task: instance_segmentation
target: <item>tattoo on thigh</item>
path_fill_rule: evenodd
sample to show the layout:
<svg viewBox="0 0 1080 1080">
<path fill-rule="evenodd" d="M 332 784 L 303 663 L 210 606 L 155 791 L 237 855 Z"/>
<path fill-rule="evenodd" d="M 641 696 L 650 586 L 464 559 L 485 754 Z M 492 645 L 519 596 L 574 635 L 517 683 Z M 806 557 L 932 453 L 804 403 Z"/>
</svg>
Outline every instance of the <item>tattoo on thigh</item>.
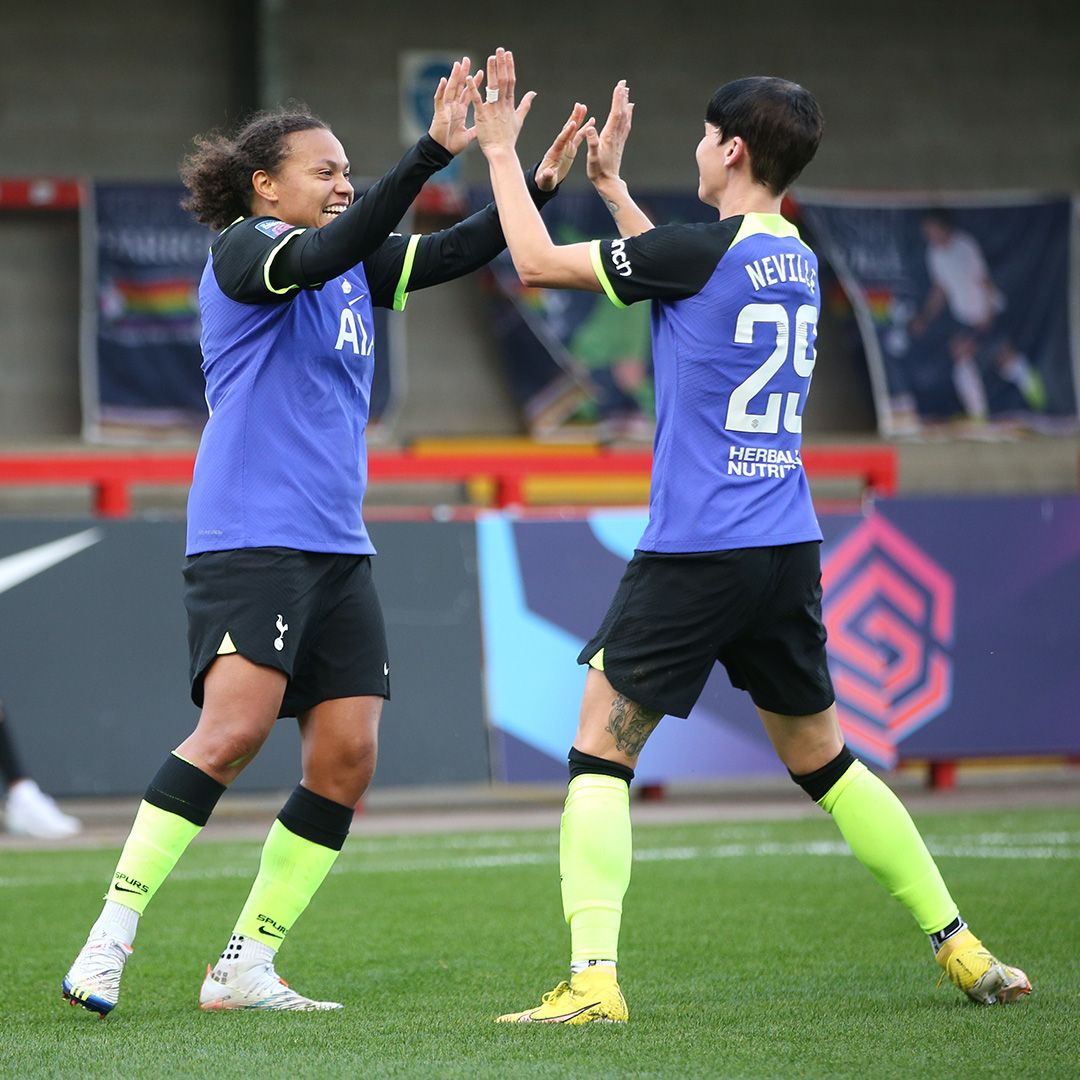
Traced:
<svg viewBox="0 0 1080 1080">
<path fill-rule="evenodd" d="M 629 757 L 637 757 L 648 738 L 663 716 L 662 712 L 656 712 L 643 708 L 619 693 L 613 701 L 606 730 L 614 737 L 617 749 Z"/>
</svg>

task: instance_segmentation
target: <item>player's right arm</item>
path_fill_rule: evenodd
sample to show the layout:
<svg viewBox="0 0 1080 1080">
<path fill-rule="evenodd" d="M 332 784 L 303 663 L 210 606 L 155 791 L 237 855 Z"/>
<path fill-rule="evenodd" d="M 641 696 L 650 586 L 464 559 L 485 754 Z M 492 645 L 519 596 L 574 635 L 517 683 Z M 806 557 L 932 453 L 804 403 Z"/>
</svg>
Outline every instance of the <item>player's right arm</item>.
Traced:
<svg viewBox="0 0 1080 1080">
<path fill-rule="evenodd" d="M 634 105 L 629 99 L 629 90 L 624 80 L 619 80 L 613 91 L 611 108 L 603 129 L 598 134 L 593 125 L 583 129 L 587 145 L 587 176 L 611 213 L 621 237 L 634 236 L 653 228 L 653 223 L 634 201 L 620 175 L 622 156 L 630 132 Z"/>
<path fill-rule="evenodd" d="M 592 270 L 603 291 L 616 307 L 625 307 L 636 302 L 653 299 L 671 301 L 689 298 L 702 290 L 714 273 L 718 264 L 738 233 L 743 218 L 735 217 L 713 224 L 680 224 L 659 226 L 636 236 L 611 240 L 592 240 L 588 246 Z"/>
</svg>

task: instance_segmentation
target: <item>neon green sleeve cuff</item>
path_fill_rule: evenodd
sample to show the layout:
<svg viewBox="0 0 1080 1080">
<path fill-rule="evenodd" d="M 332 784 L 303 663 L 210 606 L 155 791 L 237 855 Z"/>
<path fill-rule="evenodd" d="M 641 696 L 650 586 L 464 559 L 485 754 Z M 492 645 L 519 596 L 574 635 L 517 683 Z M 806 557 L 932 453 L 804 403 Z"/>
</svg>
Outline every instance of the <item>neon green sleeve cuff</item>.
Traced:
<svg viewBox="0 0 1080 1080">
<path fill-rule="evenodd" d="M 406 305 L 408 297 L 408 286 L 415 258 L 415 252 L 422 237 L 419 233 L 410 237 L 406 250 L 401 273 L 393 298 L 393 310 L 402 311 Z"/>
<path fill-rule="evenodd" d="M 615 293 L 602 262 L 600 247 L 601 240 L 591 240 L 590 245 L 590 260 L 597 278 L 605 293 L 614 305 L 619 308 L 625 308 L 629 306 L 621 301 Z"/>
<path fill-rule="evenodd" d="M 273 248 L 264 261 L 263 267 L 264 283 L 268 291 L 277 295 L 284 295 L 301 287 L 295 284 L 287 286 L 283 289 L 277 289 L 271 284 L 270 275 L 271 264 L 278 254 L 284 247 L 289 242 L 307 230 L 300 229 L 290 233 Z"/>
</svg>

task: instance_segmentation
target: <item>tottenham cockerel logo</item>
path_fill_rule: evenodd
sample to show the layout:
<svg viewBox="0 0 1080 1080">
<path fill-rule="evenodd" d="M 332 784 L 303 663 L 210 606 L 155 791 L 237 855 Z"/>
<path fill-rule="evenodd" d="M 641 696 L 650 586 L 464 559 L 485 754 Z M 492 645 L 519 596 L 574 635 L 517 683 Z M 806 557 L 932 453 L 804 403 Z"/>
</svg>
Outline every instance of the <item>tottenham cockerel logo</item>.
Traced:
<svg viewBox="0 0 1080 1080">
<path fill-rule="evenodd" d="M 950 654 L 955 628 L 955 589 L 953 577 L 910 539 L 879 515 L 873 514 L 832 550 L 823 567 L 823 613 L 829 636 L 828 649 L 841 724 L 848 742 L 856 752 L 885 767 L 895 766 L 901 741 L 940 714 L 950 704 L 952 693 L 952 662 Z"/>
</svg>

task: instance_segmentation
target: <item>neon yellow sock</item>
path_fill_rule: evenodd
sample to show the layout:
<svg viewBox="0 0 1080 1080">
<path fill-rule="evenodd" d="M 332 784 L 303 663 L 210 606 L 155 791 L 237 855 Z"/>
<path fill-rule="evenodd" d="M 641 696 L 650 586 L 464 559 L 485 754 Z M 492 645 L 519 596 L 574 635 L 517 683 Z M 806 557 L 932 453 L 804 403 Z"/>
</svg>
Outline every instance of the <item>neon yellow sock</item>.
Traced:
<svg viewBox="0 0 1080 1080">
<path fill-rule="evenodd" d="M 339 851 L 297 836 L 279 821 L 275 819 L 262 850 L 259 872 L 235 926 L 234 933 L 258 940 L 276 951 L 290 928 L 306 908 L 338 857 Z"/>
<path fill-rule="evenodd" d="M 141 915 L 192 839 L 200 832 L 202 827 L 178 815 L 142 801 L 115 870 L 110 888 L 104 898 L 134 910 Z"/>
<path fill-rule="evenodd" d="M 906 809 L 892 791 L 860 762 L 856 760 L 818 803 L 831 814 L 854 854 L 888 892 L 906 907 L 926 934 L 937 933 L 958 916 L 958 911 L 934 861 Z"/>
<path fill-rule="evenodd" d="M 561 821 L 560 842 L 560 863 L 564 914 L 571 931 L 571 962 L 606 959 L 616 961 L 623 899 L 631 877 L 632 839 L 629 806 L 629 786 L 624 780 L 600 774 L 582 773 L 570 782 Z"/>
</svg>

